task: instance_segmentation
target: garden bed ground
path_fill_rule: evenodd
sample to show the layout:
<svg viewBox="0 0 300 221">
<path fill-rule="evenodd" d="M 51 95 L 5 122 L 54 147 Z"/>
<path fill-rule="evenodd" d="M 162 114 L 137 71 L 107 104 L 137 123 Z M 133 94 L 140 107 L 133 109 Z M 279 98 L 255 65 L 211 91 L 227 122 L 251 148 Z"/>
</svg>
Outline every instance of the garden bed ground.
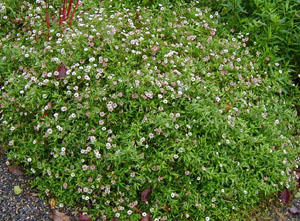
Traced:
<svg viewBox="0 0 300 221">
<path fill-rule="evenodd" d="M 1 181 L 0 189 L 0 193 L 1 197 L 0 199 L 2 212 L 0 214 L 0 219 L 3 220 L 46 220 L 44 221 L 50 220 L 50 210 L 49 206 L 37 197 L 32 196 L 32 190 L 28 187 L 27 182 L 28 182 L 27 177 L 21 176 L 13 175 L 9 173 L 7 165 L 5 163 L 7 158 L 2 156 L 0 159 L 0 183 Z M 23 193 L 19 195 L 15 195 L 13 189 L 18 185 L 23 189 Z"/>
<path fill-rule="evenodd" d="M 17 176 L 10 173 L 6 164 L 7 157 L 3 156 L 0 156 L 0 197 L 0 203 L 1 207 L 0 220 L 6 221 L 25 220 L 33 220 L 31 221 L 39 220 L 48 221 L 52 220 L 52 215 L 53 211 L 50 207 L 49 203 L 44 201 L 36 195 L 36 190 L 30 188 L 29 184 L 30 178 L 26 175 Z M 13 190 L 15 186 L 19 186 L 23 191 L 20 195 L 16 195 Z M 71 220 L 77 220 L 77 217 L 69 211 L 63 211 L 67 214 L 71 216 Z"/>
</svg>

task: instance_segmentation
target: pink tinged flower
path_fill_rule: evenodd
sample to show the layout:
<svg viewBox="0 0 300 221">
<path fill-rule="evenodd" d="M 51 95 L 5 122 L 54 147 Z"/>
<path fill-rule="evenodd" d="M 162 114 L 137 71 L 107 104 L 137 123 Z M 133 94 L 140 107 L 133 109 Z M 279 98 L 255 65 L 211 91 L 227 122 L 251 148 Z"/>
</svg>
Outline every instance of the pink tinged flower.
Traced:
<svg viewBox="0 0 300 221">
<path fill-rule="evenodd" d="M 83 165 L 82 168 L 84 171 L 88 169 L 88 166 L 87 165 Z"/>
<path fill-rule="evenodd" d="M 61 108 L 61 111 L 64 112 L 67 110 L 67 106 L 66 108 L 65 106 Z"/>
<path fill-rule="evenodd" d="M 64 189 L 67 189 L 68 185 L 69 184 L 65 183 L 63 185 Z"/>
<path fill-rule="evenodd" d="M 96 141 L 96 137 L 94 136 L 89 136 L 88 138 L 92 143 Z"/>
<path fill-rule="evenodd" d="M 159 111 L 163 111 L 164 109 L 164 108 L 160 106 L 158 107 Z"/>
<path fill-rule="evenodd" d="M 229 72 L 227 71 L 222 71 L 221 74 L 223 75 L 225 75 Z"/>
<path fill-rule="evenodd" d="M 111 148 L 111 144 L 110 143 L 106 143 L 106 148 L 109 149 Z"/>
<path fill-rule="evenodd" d="M 100 74 L 104 73 L 104 70 L 100 68 L 101 69 L 97 69 L 97 72 Z"/>
<path fill-rule="evenodd" d="M 155 54 L 159 51 L 160 47 L 158 46 L 154 46 L 151 50 L 153 55 L 157 55 Z"/>
<path fill-rule="evenodd" d="M 190 35 L 192 36 L 188 36 L 187 39 L 187 40 L 192 41 L 196 39 L 196 36 L 194 35 Z"/>
<path fill-rule="evenodd" d="M 210 56 L 207 56 L 201 59 L 204 61 L 209 61 L 210 60 Z"/>
<path fill-rule="evenodd" d="M 147 213 L 143 212 L 142 215 L 144 217 L 148 216 L 147 215 Z"/>
</svg>

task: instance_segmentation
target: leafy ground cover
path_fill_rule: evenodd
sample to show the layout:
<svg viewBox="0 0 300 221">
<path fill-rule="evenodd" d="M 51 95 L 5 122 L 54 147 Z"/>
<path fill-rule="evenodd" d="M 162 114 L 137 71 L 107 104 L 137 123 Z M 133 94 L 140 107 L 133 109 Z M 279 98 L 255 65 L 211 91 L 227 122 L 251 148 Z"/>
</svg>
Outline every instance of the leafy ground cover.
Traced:
<svg viewBox="0 0 300 221">
<path fill-rule="evenodd" d="M 75 1 L 68 17 L 58 0 L 49 5 L 43 0 L 15 3 L 1 2 L 1 26 L 7 33 L 1 32 L 0 52 L 1 58 L 0 94 L 1 102 L 1 144 L 8 148 L 9 161 L 21 164 L 35 177 L 33 184 L 46 196 L 55 200 L 58 207 L 71 206 L 80 208 L 92 218 L 130 220 L 168 220 L 196 219 L 207 220 L 225 220 L 240 219 L 250 213 L 262 199 L 273 197 L 281 190 L 295 186 L 293 177 L 299 144 L 296 111 L 293 107 L 297 91 L 290 77 L 290 66 L 285 62 L 267 57 L 254 46 L 249 46 L 249 34 L 230 31 L 225 27 L 219 14 L 208 8 L 197 7 L 196 3 L 164 3 L 146 7 L 136 6 L 120 1 L 79 3 L 76 12 Z M 72 10 L 76 13 L 71 24 Z"/>
</svg>

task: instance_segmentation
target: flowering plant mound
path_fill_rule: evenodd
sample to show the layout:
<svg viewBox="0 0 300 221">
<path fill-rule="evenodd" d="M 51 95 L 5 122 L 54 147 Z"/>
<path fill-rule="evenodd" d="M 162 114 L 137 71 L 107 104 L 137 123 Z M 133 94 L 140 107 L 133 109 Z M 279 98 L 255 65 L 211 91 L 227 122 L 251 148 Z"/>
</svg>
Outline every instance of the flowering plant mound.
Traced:
<svg viewBox="0 0 300 221">
<path fill-rule="evenodd" d="M 111 7 L 107 3 L 87 11 L 80 1 L 75 21 L 70 28 L 65 21 L 57 25 L 53 22 L 49 32 L 43 20 L 46 8 L 50 14 L 58 14 L 58 7 L 46 5 L 45 1 L 37 0 L 34 4 L 24 2 L 19 20 L 23 21 L 1 39 L 1 62 L 6 65 L 3 71 L 0 94 L 1 104 L 1 143 L 9 148 L 8 156 L 11 161 L 22 163 L 35 178 L 33 183 L 49 197 L 57 199 L 57 205 L 79 207 L 92 216 L 104 219 L 137 220 L 143 217 L 155 220 L 210 219 L 226 220 L 245 214 L 261 200 L 293 184 L 291 176 L 297 152 L 297 141 L 294 137 L 296 130 L 296 112 L 292 108 L 292 100 L 284 96 L 285 87 L 291 86 L 285 65 L 270 61 L 269 71 L 265 71 L 265 58 L 247 46 L 248 36 L 243 34 L 223 33 L 218 13 L 188 5 L 162 5 L 157 9 L 140 7 L 127 9 L 122 3 Z"/>
</svg>

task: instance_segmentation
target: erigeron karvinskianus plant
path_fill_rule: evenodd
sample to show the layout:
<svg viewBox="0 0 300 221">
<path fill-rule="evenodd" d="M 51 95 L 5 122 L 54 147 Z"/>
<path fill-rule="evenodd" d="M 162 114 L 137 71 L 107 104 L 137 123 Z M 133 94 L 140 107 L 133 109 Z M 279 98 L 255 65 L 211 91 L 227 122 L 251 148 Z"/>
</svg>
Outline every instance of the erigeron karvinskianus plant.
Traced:
<svg viewBox="0 0 300 221">
<path fill-rule="evenodd" d="M 0 123 L 1 134 L 0 143 L 9 148 L 8 159 L 23 164 L 27 172 L 35 176 L 33 183 L 44 195 L 56 199 L 59 207 L 80 205 L 90 216 L 110 220 L 115 217 L 121 220 L 138 220 L 142 217 L 157 220 L 222 220 L 236 220 L 252 210 L 264 198 L 293 185 L 290 178 L 297 153 L 297 142 L 293 136 L 296 132 L 297 120 L 289 98 L 283 95 L 282 88 L 290 83 L 285 65 L 280 63 L 270 66 L 272 74 L 265 67 L 265 60 L 253 48 L 248 46 L 248 36 L 242 33 L 238 34 L 226 32 L 217 12 L 188 5 L 174 5 L 173 9 L 161 4 L 157 10 L 143 7 L 126 7 L 123 1 L 113 7 L 109 1 L 103 1 L 102 5 L 86 13 L 79 12 L 78 23 L 73 23 L 74 28 L 62 31 L 55 27 L 48 43 L 38 33 L 44 31 L 44 24 L 39 17 L 41 4 L 27 4 L 24 19 L 25 25 L 32 24 L 32 31 L 13 33 L 0 40 L 4 47 L 0 50 L 1 61 L 5 61 L 7 71 L 0 89 L 1 110 Z"/>
</svg>

